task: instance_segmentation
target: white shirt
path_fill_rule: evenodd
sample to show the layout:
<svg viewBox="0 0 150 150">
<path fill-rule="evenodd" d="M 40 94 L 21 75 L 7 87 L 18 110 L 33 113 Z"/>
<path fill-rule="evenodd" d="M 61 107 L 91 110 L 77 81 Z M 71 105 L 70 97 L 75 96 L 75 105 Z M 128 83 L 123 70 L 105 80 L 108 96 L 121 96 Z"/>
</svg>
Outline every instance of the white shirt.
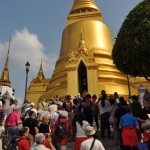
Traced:
<svg viewBox="0 0 150 150">
<path fill-rule="evenodd" d="M 47 148 L 42 144 L 33 144 L 30 148 L 30 150 L 49 150 L 51 149 Z"/>
<path fill-rule="evenodd" d="M 58 110 L 58 106 L 55 104 L 53 104 L 49 106 L 49 110 L 51 115 L 53 116 L 53 113 L 57 111 Z"/>
<path fill-rule="evenodd" d="M 100 115 L 103 113 L 108 112 L 108 108 L 110 107 L 110 102 L 107 100 L 103 101 L 105 102 L 105 106 L 103 107 L 102 108 L 101 101 L 99 102 L 98 107 L 99 105 Z"/>
<path fill-rule="evenodd" d="M 85 130 L 86 126 L 90 125 L 87 121 L 83 120 L 82 123 L 83 123 L 82 128 L 79 122 L 77 120 L 76 125 L 76 131 L 77 129 L 76 133 L 76 137 L 87 137 L 85 134 Z"/>
<path fill-rule="evenodd" d="M 89 150 L 91 146 L 94 139 L 93 138 L 89 138 L 91 139 L 88 139 L 82 142 L 80 148 L 80 150 Z M 99 140 L 95 140 L 94 144 L 92 148 L 92 150 L 105 150 L 105 149 L 102 144 Z"/>
</svg>

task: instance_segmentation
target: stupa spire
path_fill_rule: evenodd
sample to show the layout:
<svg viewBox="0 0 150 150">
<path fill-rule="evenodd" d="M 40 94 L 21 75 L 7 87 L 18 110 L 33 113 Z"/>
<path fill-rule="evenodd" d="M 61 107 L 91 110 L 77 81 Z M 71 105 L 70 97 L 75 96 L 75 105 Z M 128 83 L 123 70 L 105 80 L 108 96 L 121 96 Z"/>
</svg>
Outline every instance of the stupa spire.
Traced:
<svg viewBox="0 0 150 150">
<path fill-rule="evenodd" d="M 42 82 L 43 78 L 44 80 L 45 78 L 43 71 L 42 64 L 42 59 L 41 61 L 40 68 L 37 76 Z"/>
<path fill-rule="evenodd" d="M 95 0 L 74 0 L 73 7 L 72 5 L 71 13 L 74 11 L 78 11 L 80 9 L 84 8 L 88 8 L 86 11 L 90 10 L 89 11 L 95 10 L 99 10 L 99 9 L 96 5 L 94 1 Z"/>
<path fill-rule="evenodd" d="M 8 49 L 6 60 L 4 68 L 1 75 L 0 82 L 0 86 L 9 86 L 10 88 L 11 84 L 11 83 L 9 79 L 9 72 L 8 68 L 9 62 L 9 57 L 10 47 L 11 37 L 10 37 Z"/>
</svg>

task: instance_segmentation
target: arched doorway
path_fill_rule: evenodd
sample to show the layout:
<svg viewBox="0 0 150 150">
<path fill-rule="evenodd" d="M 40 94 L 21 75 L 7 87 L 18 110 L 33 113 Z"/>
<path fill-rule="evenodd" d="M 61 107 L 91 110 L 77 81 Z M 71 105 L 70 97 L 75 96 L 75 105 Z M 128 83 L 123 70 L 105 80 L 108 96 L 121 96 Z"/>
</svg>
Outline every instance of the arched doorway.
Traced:
<svg viewBox="0 0 150 150">
<path fill-rule="evenodd" d="M 86 91 L 87 93 L 88 89 L 87 74 L 87 69 L 83 62 L 84 61 L 81 61 L 78 68 L 78 83 L 79 91 L 81 94 Z"/>
</svg>

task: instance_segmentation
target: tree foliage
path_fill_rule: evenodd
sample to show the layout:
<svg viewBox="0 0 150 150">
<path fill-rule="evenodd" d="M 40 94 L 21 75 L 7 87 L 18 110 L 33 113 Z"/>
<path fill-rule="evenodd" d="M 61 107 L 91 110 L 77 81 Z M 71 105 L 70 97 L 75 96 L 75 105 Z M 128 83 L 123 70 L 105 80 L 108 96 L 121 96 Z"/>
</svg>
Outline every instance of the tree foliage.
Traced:
<svg viewBox="0 0 150 150">
<path fill-rule="evenodd" d="M 119 31 L 112 51 L 112 55 L 115 66 L 116 64 L 117 69 L 126 74 L 136 77 L 136 76 L 143 77 L 150 81 L 150 0 L 145 0 L 140 3 L 134 8 L 132 9 L 125 19 Z"/>
</svg>

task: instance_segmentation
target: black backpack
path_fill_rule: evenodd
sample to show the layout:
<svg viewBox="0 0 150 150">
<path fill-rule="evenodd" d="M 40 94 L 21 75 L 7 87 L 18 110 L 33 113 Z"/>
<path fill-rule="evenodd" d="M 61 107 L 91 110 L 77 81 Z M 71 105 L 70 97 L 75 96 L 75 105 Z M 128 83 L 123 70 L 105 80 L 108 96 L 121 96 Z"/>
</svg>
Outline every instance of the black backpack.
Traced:
<svg viewBox="0 0 150 150">
<path fill-rule="evenodd" d="M 18 150 L 18 142 L 26 138 L 20 138 L 20 139 L 16 137 L 10 142 L 10 143 L 7 149 L 8 150 Z"/>
<path fill-rule="evenodd" d="M 58 138 L 63 138 L 67 136 L 67 132 L 66 125 L 67 122 L 62 122 L 59 120 L 58 119 L 58 124 L 55 131 L 55 136 Z"/>
</svg>

